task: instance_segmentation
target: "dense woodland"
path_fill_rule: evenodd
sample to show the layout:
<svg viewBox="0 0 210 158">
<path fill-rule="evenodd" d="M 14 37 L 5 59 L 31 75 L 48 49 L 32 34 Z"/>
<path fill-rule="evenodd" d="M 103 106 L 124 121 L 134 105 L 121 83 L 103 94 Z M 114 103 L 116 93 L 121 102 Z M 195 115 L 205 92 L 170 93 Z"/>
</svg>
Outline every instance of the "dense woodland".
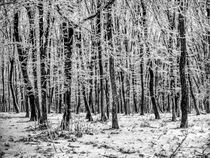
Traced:
<svg viewBox="0 0 210 158">
<path fill-rule="evenodd" d="M 47 125 L 48 113 L 63 113 L 63 118 L 60 123 L 61 129 L 68 129 L 72 114 L 86 113 L 86 119 L 93 121 L 93 115 L 100 114 L 101 121 L 105 122 L 108 118 L 112 120 L 112 128 L 118 129 L 120 123 L 117 116 L 121 113 L 127 115 L 135 113 L 142 115 L 154 113 L 155 119 L 161 119 L 160 113 L 171 113 L 171 120 L 176 121 L 177 117 L 181 117 L 180 128 L 188 128 L 188 113 L 194 113 L 198 115 L 210 113 L 210 8 L 210 0 L 135 0 L 70 0 L 0 0 L 0 68 L 1 72 L 0 79 L 0 112 L 25 112 L 31 121 L 37 120 L 40 124 Z"/>
</svg>

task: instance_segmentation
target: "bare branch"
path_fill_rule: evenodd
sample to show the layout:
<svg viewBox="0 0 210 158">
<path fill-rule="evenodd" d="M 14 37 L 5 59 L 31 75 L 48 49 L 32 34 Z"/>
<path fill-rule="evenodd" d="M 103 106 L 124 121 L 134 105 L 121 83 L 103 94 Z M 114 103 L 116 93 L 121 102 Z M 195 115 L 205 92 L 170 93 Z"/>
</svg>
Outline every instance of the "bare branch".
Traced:
<svg viewBox="0 0 210 158">
<path fill-rule="evenodd" d="M 88 20 L 90 20 L 94 18 L 99 14 L 100 14 L 101 11 L 105 9 L 106 9 L 113 4 L 114 4 L 115 0 L 110 0 L 105 6 L 98 10 L 97 11 L 96 13 L 82 20 L 82 22 L 84 22 Z"/>
</svg>

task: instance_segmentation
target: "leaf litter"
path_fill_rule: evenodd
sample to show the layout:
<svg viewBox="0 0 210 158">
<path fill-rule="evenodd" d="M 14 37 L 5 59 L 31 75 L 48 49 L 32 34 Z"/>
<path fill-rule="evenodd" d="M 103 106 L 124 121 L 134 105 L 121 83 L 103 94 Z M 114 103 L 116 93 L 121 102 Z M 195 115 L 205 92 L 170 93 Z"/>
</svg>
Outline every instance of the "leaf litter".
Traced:
<svg viewBox="0 0 210 158">
<path fill-rule="evenodd" d="M 59 157 L 84 157 L 96 158 L 100 157 L 121 158 L 128 157 L 132 158 L 139 157 L 188 157 L 206 157 L 210 156 L 210 123 L 209 114 L 197 116 L 192 114 L 189 115 L 189 129 L 180 129 L 179 127 L 180 121 L 172 122 L 170 114 L 161 114 L 161 120 L 155 120 L 152 115 L 139 116 L 138 114 L 124 116 L 126 115 L 119 115 L 120 130 L 115 130 L 111 129 L 111 119 L 104 123 L 95 120 L 100 120 L 100 116 L 98 115 L 93 116 L 95 121 L 91 122 L 87 122 L 85 119 L 85 114 L 74 115 L 69 131 L 63 131 L 59 129 L 60 122 L 63 116 L 59 114 L 49 114 L 49 123 L 50 125 L 48 129 L 41 129 L 36 122 L 27 122 L 28 118 L 24 118 L 24 113 L 17 114 L 13 113 L 0 113 L 0 157 Z"/>
</svg>

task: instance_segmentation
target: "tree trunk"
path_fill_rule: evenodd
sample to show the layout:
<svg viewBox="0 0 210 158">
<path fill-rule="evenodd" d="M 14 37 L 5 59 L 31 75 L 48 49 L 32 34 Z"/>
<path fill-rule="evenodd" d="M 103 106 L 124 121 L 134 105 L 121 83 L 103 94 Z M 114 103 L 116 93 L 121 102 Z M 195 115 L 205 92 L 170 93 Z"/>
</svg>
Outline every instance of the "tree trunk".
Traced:
<svg viewBox="0 0 210 158">
<path fill-rule="evenodd" d="M 82 92 L 84 101 L 85 107 L 87 113 L 86 118 L 87 119 L 90 121 L 94 121 L 93 120 L 91 113 L 90 107 L 87 100 L 85 88 L 85 83 L 82 83 Z M 82 54 L 82 49 L 81 44 L 82 46 L 82 41 L 81 32 L 78 32 L 76 36 L 76 37 L 78 41 L 77 40 L 77 45 L 79 49 L 79 53 L 81 61 L 81 67 L 83 71 L 85 71 L 84 68 L 84 64 Z"/>
<path fill-rule="evenodd" d="M 40 64 L 41 70 L 41 95 L 42 101 L 41 103 L 42 115 L 39 121 L 42 125 L 43 124 L 47 125 L 47 90 L 47 78 L 46 74 L 47 74 L 46 68 L 47 52 L 48 37 L 49 33 L 49 15 L 48 13 L 47 22 L 47 27 L 44 35 L 44 16 L 43 0 L 41 0 L 38 7 L 39 11 L 39 28 L 40 52 L 40 56 L 41 66 Z M 44 37 L 45 35 L 45 43 L 44 41 Z"/>
<path fill-rule="evenodd" d="M 208 72 L 206 72 L 206 94 L 207 96 L 205 100 L 205 104 L 203 105 L 205 105 L 206 113 L 210 113 L 210 89 L 209 91 L 210 87 L 210 73 Z M 206 61 L 205 66 L 206 70 L 210 69 L 209 66 L 210 68 L 210 32 L 208 29 L 207 34 L 207 44 L 208 42 L 207 49 L 207 56 L 204 57 L 207 57 L 207 63 Z M 208 22 L 209 25 L 210 23 L 210 1 L 208 0 L 206 2 L 206 7 Z"/>
<path fill-rule="evenodd" d="M 9 78 L 10 88 L 13 100 L 13 105 L 17 114 L 18 113 L 20 112 L 16 99 L 14 90 L 13 85 L 13 81 L 12 83 L 13 77 L 13 73 L 14 63 L 14 59 L 10 59 L 10 77 Z"/>
<path fill-rule="evenodd" d="M 132 66 L 132 84 L 133 98 L 133 104 L 135 112 L 136 113 L 138 113 L 138 110 L 136 97 L 135 82 L 135 78 L 134 71 L 134 66 Z"/>
<path fill-rule="evenodd" d="M 91 37 L 91 59 L 89 69 L 90 67 L 90 84 L 89 99 L 89 106 L 91 107 L 92 113 L 95 113 L 95 111 L 93 99 L 93 95 L 94 79 L 93 80 L 94 72 L 94 61 L 96 61 L 96 57 L 97 58 L 95 54 L 95 51 L 94 50 L 96 46 L 96 42 L 95 40 L 96 36 L 95 33 L 95 29 L 93 24 L 91 21 L 91 29 L 93 33 L 94 31 L 94 33 Z"/>
<path fill-rule="evenodd" d="M 88 121 L 93 121 L 93 119 L 91 113 L 90 108 L 88 104 L 85 91 L 85 87 L 83 83 L 82 88 L 82 92 L 84 100 L 85 107 L 87 114 L 86 115 L 86 119 L 90 120 Z"/>
<path fill-rule="evenodd" d="M 153 90 L 154 84 L 154 73 L 152 69 L 152 61 L 148 61 L 150 62 L 149 69 L 150 78 L 149 85 L 150 95 L 152 103 L 153 109 L 155 115 L 155 119 L 160 119 L 160 117 L 158 109 L 156 103 L 156 101 L 154 93 L 154 88 Z"/>
<path fill-rule="evenodd" d="M 174 59 L 172 55 L 173 55 L 173 31 L 175 27 L 175 12 L 174 10 L 171 14 L 170 10 L 167 10 L 167 14 L 169 23 L 169 28 L 171 32 L 169 35 L 169 38 L 168 51 L 170 54 L 170 60 L 169 58 L 170 64 L 170 94 L 171 92 L 170 97 L 170 101 L 172 105 L 172 121 L 176 121 L 176 116 L 175 99 L 175 80 L 174 71 L 173 71 L 175 67 L 174 66 Z"/>
<path fill-rule="evenodd" d="M 193 90 L 193 89 L 192 85 L 193 87 L 192 82 L 190 75 L 190 65 L 189 60 L 187 60 L 188 72 L 188 77 L 187 75 L 188 79 L 190 93 L 192 98 L 196 113 L 196 115 L 200 115 L 200 113 L 196 100 Z"/>
<path fill-rule="evenodd" d="M 103 121 L 103 122 L 107 120 L 107 116 L 105 115 L 104 102 L 104 86 L 103 82 L 104 80 L 103 74 L 104 76 L 103 70 L 102 55 L 101 38 L 101 11 L 97 16 L 96 23 L 96 27 L 97 39 L 98 55 L 99 65 L 100 81 L 100 89 L 101 93 L 99 94 L 101 94 L 100 99 L 101 115 L 101 121 Z M 101 0 L 98 0 L 97 7 L 98 10 L 100 10 L 101 4 Z"/>
<path fill-rule="evenodd" d="M 179 32 L 180 38 L 179 38 L 181 49 L 181 53 L 179 67 L 180 73 L 181 91 L 181 109 L 182 113 L 181 118 L 181 123 L 180 127 L 183 128 L 187 128 L 188 126 L 188 106 L 189 102 L 188 93 L 188 89 L 186 79 L 187 77 L 185 73 L 186 59 L 187 50 L 186 45 L 186 39 L 185 22 L 185 13 L 184 9 L 185 9 L 184 1 L 182 0 L 177 1 L 179 2 Z"/>
<path fill-rule="evenodd" d="M 125 96 L 125 92 L 124 81 L 124 77 L 123 70 L 120 71 L 121 84 L 122 94 L 122 98 L 124 109 L 125 115 L 129 114 L 128 113 L 127 106 L 127 104 Z"/>
<path fill-rule="evenodd" d="M 80 104 L 81 106 L 80 95 L 80 84 L 78 84 L 78 87 L 77 92 L 78 90 L 77 95 L 77 101 L 76 114 L 79 114 Z M 79 81 L 79 80 L 78 79 L 78 81 Z"/>
<path fill-rule="evenodd" d="M 29 7 L 25 8 L 27 9 L 27 13 L 29 18 L 30 29 L 29 36 L 29 43 L 31 43 L 32 47 L 32 57 L 33 67 L 34 83 L 34 97 L 36 108 L 35 110 L 35 107 L 31 107 L 32 111 L 31 109 L 31 119 L 32 121 L 34 116 L 35 117 L 34 113 L 35 114 L 36 112 L 35 111 L 37 108 L 37 114 L 38 120 L 40 119 L 41 115 L 40 107 L 39 103 L 38 88 L 38 84 L 37 80 L 38 82 L 37 73 L 37 53 L 36 44 L 35 35 L 35 31 L 34 26 L 35 28 L 34 20 L 35 12 L 33 12 L 33 9 Z"/>
<path fill-rule="evenodd" d="M 36 113 L 35 110 L 35 97 L 33 91 L 32 85 L 29 79 L 29 78 L 28 74 L 27 69 L 28 53 L 24 50 L 20 44 L 17 44 L 17 49 L 19 56 L 19 60 L 21 64 L 21 68 L 23 77 L 24 83 L 26 87 L 26 94 L 29 98 L 29 100 L 32 112 L 31 111 L 31 116 L 30 120 L 33 121 L 37 119 Z M 14 41 L 18 43 L 22 42 L 21 41 L 19 33 L 19 28 L 18 30 L 19 24 L 19 14 L 17 13 L 15 13 L 14 20 Z"/>
<path fill-rule="evenodd" d="M 4 53 L 2 59 L 3 59 L 2 64 L 2 69 L 1 67 L 2 73 L 1 71 L 2 75 L 2 88 L 3 92 L 2 101 L 2 111 L 5 112 L 6 112 L 5 108 L 6 110 L 6 105 L 5 100 L 6 102 L 5 95 L 5 85 L 4 72 L 5 69 L 4 66 L 5 68 L 4 63 Z"/>
<path fill-rule="evenodd" d="M 69 127 L 69 121 L 71 118 L 71 89 L 72 69 L 72 55 L 73 37 L 74 31 L 71 25 L 72 24 L 65 23 L 64 21 L 63 26 L 64 46 L 65 62 L 65 66 L 64 64 L 65 70 L 64 68 L 66 83 L 65 81 L 65 85 L 64 85 L 67 90 L 65 94 L 65 109 L 61 126 L 63 130 L 64 129 L 68 129 Z"/>
<path fill-rule="evenodd" d="M 113 103 L 112 106 L 112 128 L 115 129 L 119 129 L 117 114 L 117 106 L 118 102 L 117 89 L 115 81 L 115 67 L 113 54 L 110 54 L 109 57 L 109 72 L 111 84 L 112 94 Z M 112 41 L 112 33 L 113 25 L 112 20 L 111 7 L 108 8 L 107 19 L 107 34 L 109 45 L 112 49 L 113 46 Z"/>
<path fill-rule="evenodd" d="M 107 114 L 108 119 L 109 117 L 110 104 L 110 100 L 109 97 L 110 99 L 109 94 L 109 82 L 108 84 L 109 81 L 107 77 L 106 82 L 106 92 L 105 90 L 106 94 L 106 100 Z M 119 109 L 119 108 L 118 107 L 118 109 Z"/>
<path fill-rule="evenodd" d="M 141 110 L 140 115 L 144 115 L 144 92 L 145 94 L 144 87 L 144 56 L 143 45 L 142 43 L 140 50 L 140 59 L 141 57 L 140 65 L 140 70 L 141 86 L 141 99 L 140 108 Z M 143 0 L 141 0 L 141 5 L 143 17 L 142 18 L 142 25 L 144 29 L 144 34 L 147 34 L 146 17 L 147 14 L 146 7 Z M 140 6 L 138 6 L 138 11 L 140 15 Z"/>
</svg>

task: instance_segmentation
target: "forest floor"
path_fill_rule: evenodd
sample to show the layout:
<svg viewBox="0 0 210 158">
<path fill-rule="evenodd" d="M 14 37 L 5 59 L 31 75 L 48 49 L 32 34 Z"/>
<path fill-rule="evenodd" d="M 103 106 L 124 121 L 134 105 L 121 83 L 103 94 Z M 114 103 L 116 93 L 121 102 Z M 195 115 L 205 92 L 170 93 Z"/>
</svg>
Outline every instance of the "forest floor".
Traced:
<svg viewBox="0 0 210 158">
<path fill-rule="evenodd" d="M 52 113 L 48 115 L 50 128 L 46 130 L 40 129 L 36 122 L 29 122 L 29 118 L 25 118 L 25 113 L 0 113 L 0 157 L 38 158 L 47 157 L 70 157 L 99 158 L 101 157 L 116 158 L 154 157 L 180 157 L 184 158 L 197 157 L 210 157 L 210 115 L 204 115 L 196 116 L 192 114 L 189 115 L 189 129 L 179 129 L 180 121 L 172 122 L 171 119 L 171 114 L 161 114 L 161 120 L 155 120 L 153 114 L 147 114 L 144 116 L 140 116 L 137 114 L 127 116 L 123 115 L 119 115 L 120 130 L 115 130 L 111 129 L 111 119 L 103 123 L 99 121 L 100 117 L 99 115 L 93 116 L 94 120 L 93 122 L 87 122 L 85 119 L 85 114 L 74 115 L 71 123 L 70 131 L 60 131 L 58 128 L 61 121 L 62 115 Z"/>
</svg>

